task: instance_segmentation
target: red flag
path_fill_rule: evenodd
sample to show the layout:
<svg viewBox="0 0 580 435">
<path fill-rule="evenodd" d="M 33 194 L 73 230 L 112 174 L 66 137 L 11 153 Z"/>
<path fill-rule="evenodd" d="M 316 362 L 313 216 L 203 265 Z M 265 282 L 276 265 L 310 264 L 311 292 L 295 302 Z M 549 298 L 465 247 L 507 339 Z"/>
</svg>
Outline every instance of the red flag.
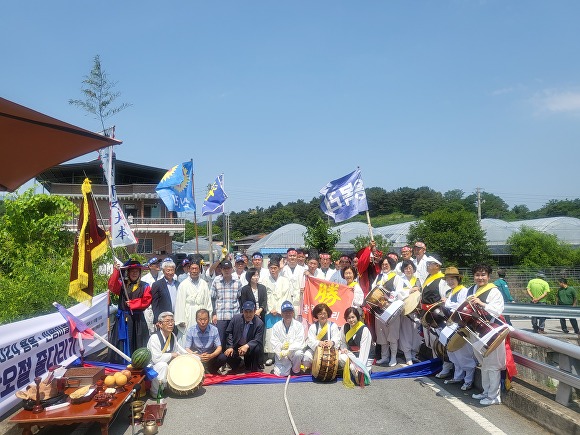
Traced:
<svg viewBox="0 0 580 435">
<path fill-rule="evenodd" d="M 80 213 L 78 228 L 79 233 L 75 241 L 70 278 L 69 291 L 69 295 L 80 302 L 91 301 L 93 294 L 93 262 L 106 252 L 107 248 L 107 236 L 104 230 L 100 228 L 97 224 L 90 182 L 87 177 L 82 184 L 83 201 Z"/>
<path fill-rule="evenodd" d="M 341 326 L 346 323 L 343 316 L 346 309 L 351 306 L 354 296 L 353 288 L 346 285 L 335 283 L 320 279 L 307 276 L 304 292 L 304 300 L 302 310 L 302 316 L 307 319 L 308 323 L 311 324 L 317 319 L 312 319 L 312 310 L 318 303 L 325 303 L 332 311 L 332 316 L 328 319 Z"/>
</svg>

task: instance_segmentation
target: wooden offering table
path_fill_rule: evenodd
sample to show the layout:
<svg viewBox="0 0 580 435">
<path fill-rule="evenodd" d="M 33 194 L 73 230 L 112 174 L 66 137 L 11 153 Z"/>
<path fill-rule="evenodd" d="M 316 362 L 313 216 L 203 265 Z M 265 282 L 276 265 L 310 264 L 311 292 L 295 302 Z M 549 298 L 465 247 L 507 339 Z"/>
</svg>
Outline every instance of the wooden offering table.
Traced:
<svg viewBox="0 0 580 435">
<path fill-rule="evenodd" d="M 83 403 L 71 404 L 63 408 L 35 413 L 23 409 L 11 418 L 10 422 L 17 424 L 22 428 L 22 435 L 32 435 L 32 426 L 69 425 L 91 422 L 95 422 L 100 424 L 102 435 L 108 435 L 108 426 L 127 398 L 132 394 L 134 385 L 139 384 L 143 381 L 144 376 L 140 374 L 133 374 L 129 383 L 125 386 L 126 391 L 116 393 L 111 405 L 104 408 L 94 408 L 97 402 L 93 399 Z M 71 393 L 76 389 L 70 388 L 65 391 L 66 395 Z"/>
</svg>

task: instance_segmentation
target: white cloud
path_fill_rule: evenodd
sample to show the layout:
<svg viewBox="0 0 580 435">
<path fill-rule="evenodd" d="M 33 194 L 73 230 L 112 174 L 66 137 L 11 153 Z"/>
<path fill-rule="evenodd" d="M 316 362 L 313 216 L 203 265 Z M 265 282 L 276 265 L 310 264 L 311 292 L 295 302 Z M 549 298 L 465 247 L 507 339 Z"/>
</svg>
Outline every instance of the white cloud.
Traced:
<svg viewBox="0 0 580 435">
<path fill-rule="evenodd" d="M 534 99 L 535 103 L 542 109 L 547 111 L 560 113 L 565 112 L 576 112 L 580 113 L 580 90 L 575 89 L 562 91 L 562 90 L 547 89 L 535 95 Z"/>
</svg>

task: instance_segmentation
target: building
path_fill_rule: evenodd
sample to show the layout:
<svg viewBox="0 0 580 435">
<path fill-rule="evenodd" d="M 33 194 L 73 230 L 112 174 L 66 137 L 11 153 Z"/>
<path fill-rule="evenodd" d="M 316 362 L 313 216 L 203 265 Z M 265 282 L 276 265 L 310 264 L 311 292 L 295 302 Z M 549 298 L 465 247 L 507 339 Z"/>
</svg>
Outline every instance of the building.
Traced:
<svg viewBox="0 0 580 435">
<path fill-rule="evenodd" d="M 175 233 L 185 232 L 185 219 L 177 217 L 177 213 L 168 211 L 162 200 L 158 197 L 155 188 L 167 170 L 124 161 L 116 160 L 115 180 L 117 197 L 130 226 L 139 242 L 137 246 L 127 247 L 130 253 L 136 252 L 149 257 L 172 253 L 172 238 Z M 104 228 L 109 228 L 109 200 L 108 189 L 101 166 L 100 160 L 94 160 L 89 162 L 57 165 L 39 174 L 36 179 L 50 194 L 64 196 L 80 207 L 83 198 L 81 188 L 84 179 L 88 177 L 92 184 L 92 189 L 98 211 L 99 224 Z M 78 216 L 67 224 L 67 229 L 77 231 Z"/>
</svg>

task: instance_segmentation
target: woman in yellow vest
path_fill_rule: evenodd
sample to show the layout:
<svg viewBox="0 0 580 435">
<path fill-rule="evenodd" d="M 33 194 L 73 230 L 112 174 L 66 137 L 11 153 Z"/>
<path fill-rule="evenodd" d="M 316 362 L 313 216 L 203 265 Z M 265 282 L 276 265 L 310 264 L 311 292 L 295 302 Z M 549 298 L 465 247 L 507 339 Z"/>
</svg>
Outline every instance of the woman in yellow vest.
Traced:
<svg viewBox="0 0 580 435">
<path fill-rule="evenodd" d="M 347 323 L 342 327 L 339 361 L 339 366 L 344 368 L 343 373 L 343 383 L 348 386 L 352 386 L 352 382 L 350 376 L 351 373 L 359 384 L 370 384 L 370 372 L 372 368 L 372 362 L 369 357 L 372 341 L 371 333 L 361 320 L 361 315 L 355 307 L 350 307 L 345 310 L 344 317 Z"/>
<path fill-rule="evenodd" d="M 501 370 L 506 369 L 506 350 L 503 342 L 485 357 L 476 352 L 475 355 L 481 365 L 482 384 L 483 392 L 479 394 L 473 394 L 472 397 L 480 400 L 480 404 L 484 405 L 501 404 L 500 392 L 501 380 Z M 489 282 L 492 269 L 488 264 L 477 264 L 472 267 L 475 284 L 468 289 L 467 297 L 473 296 L 472 303 L 478 305 L 493 317 L 499 317 L 502 313 L 504 309 L 504 302 L 503 297 L 499 289 L 494 284 Z M 471 337 L 475 340 L 478 337 Z"/>
</svg>

